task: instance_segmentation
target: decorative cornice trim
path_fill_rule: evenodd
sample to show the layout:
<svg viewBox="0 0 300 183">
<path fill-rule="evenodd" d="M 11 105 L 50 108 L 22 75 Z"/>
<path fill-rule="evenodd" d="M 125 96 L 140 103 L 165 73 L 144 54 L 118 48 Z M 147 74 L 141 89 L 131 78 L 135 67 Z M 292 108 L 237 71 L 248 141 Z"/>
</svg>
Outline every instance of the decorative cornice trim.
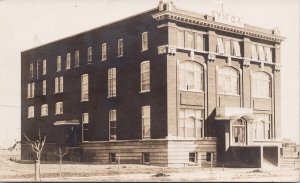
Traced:
<svg viewBox="0 0 300 183">
<path fill-rule="evenodd" d="M 197 17 L 186 15 L 172 11 L 162 11 L 151 15 L 153 16 L 152 17 L 158 21 L 165 19 L 169 19 L 181 22 L 189 23 L 190 24 L 202 26 L 211 28 L 216 30 L 220 30 L 232 33 L 245 35 L 251 37 L 257 38 L 270 41 L 278 42 L 282 42 L 285 38 L 281 36 L 273 34 L 271 34 L 247 28 L 238 27 L 225 24 L 212 21 Z"/>
<path fill-rule="evenodd" d="M 275 64 L 275 71 L 280 72 L 281 70 L 282 65 L 280 64 Z"/>
</svg>

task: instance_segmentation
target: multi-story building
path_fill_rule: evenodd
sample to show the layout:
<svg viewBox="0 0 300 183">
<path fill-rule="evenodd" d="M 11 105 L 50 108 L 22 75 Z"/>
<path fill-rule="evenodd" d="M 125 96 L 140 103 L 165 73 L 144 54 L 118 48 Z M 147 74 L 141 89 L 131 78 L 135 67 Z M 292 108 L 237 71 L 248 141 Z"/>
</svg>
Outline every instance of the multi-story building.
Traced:
<svg viewBox="0 0 300 183">
<path fill-rule="evenodd" d="M 21 59 L 21 97 L 22 101 L 21 120 L 22 132 L 33 138 L 39 133 L 47 137 L 43 158 L 48 160 L 55 159 L 55 146 L 76 147 L 81 149 L 80 161 L 90 161 L 104 163 L 114 163 L 119 155 L 122 163 L 141 163 L 166 166 L 189 165 L 189 164 L 205 166 L 213 161 L 214 165 L 260 167 L 264 162 L 279 165 L 280 153 L 280 67 L 280 45 L 284 38 L 279 35 L 278 29 L 265 29 L 245 24 L 241 18 L 222 12 L 216 12 L 214 16 L 191 12 L 177 8 L 172 2 L 165 3 L 160 2 L 158 7 L 134 16 L 22 52 Z M 31 154 L 22 137 L 22 159 L 29 159 Z"/>
</svg>

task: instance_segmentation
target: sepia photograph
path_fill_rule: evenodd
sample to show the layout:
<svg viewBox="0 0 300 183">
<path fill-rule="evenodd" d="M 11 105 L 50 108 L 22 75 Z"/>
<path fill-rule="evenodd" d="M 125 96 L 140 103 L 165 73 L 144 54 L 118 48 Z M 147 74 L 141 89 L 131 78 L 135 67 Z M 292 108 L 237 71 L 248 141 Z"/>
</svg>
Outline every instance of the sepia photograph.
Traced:
<svg viewBox="0 0 300 183">
<path fill-rule="evenodd" d="M 0 71 L 1 79 L 0 102 L 0 114 L 2 118 L 0 132 L 0 182 L 279 182 L 300 182 L 300 147 L 299 143 L 300 119 L 299 113 L 300 95 L 300 60 L 300 2 L 296 0 L 151 0 L 144 1 L 136 0 L 0 0 Z"/>
</svg>

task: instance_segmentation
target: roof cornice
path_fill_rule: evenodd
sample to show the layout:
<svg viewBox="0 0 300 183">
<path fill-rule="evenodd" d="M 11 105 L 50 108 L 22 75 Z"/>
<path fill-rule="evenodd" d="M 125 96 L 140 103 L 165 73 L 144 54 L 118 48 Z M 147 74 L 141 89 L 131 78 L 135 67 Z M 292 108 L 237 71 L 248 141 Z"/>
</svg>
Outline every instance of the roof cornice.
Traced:
<svg viewBox="0 0 300 183">
<path fill-rule="evenodd" d="M 235 34 L 244 35 L 246 36 L 260 39 L 279 43 L 285 40 L 285 37 L 278 35 L 268 33 L 243 27 L 239 27 L 221 23 L 199 17 L 187 15 L 173 11 L 159 11 L 159 12 L 152 14 L 152 16 L 155 20 L 159 21 L 164 20 L 174 20 L 174 21 L 186 23 L 200 26 L 210 28 L 215 30 L 219 30 Z"/>
</svg>

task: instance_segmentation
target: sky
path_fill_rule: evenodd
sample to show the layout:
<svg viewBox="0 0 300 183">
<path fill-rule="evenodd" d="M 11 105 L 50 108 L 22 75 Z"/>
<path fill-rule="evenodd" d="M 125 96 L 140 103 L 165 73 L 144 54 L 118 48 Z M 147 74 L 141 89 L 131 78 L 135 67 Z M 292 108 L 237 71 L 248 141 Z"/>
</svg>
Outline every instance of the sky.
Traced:
<svg viewBox="0 0 300 183">
<path fill-rule="evenodd" d="M 35 37 L 38 43 L 44 44 L 103 25 L 147 10 L 157 7 L 159 0 L 63 0 L 28 0 L 24 1 L 18 0 L 0 0 L 0 77 L 1 81 L 0 90 L 0 114 L 1 118 L 0 139 L 0 146 L 10 146 L 16 139 L 20 138 L 20 103 L 20 87 L 21 83 L 20 76 L 20 53 L 35 46 Z M 185 0 L 173 0 L 174 4 L 179 8 L 188 10 L 205 14 L 212 14 L 212 11 L 222 9 L 220 2 L 223 2 L 223 11 L 244 18 L 244 23 L 271 29 L 274 27 L 279 27 L 281 33 L 286 39 L 282 44 L 281 58 L 282 62 L 282 84 L 281 88 L 282 94 L 282 137 L 289 138 L 299 143 L 299 53 L 299 0 Z"/>
</svg>

